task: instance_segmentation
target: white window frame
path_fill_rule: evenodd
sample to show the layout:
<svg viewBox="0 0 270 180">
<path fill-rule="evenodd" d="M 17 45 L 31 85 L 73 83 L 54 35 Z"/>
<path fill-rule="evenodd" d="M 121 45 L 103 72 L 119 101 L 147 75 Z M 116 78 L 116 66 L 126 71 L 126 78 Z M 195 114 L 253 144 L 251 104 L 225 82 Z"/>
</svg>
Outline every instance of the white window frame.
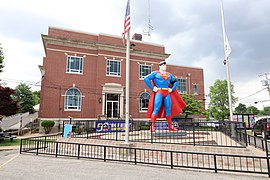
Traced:
<svg viewBox="0 0 270 180">
<path fill-rule="evenodd" d="M 193 93 L 194 95 L 198 95 L 199 89 L 197 88 L 199 88 L 198 84 L 193 84 Z"/>
<path fill-rule="evenodd" d="M 147 94 L 145 95 L 149 97 L 148 102 L 149 104 L 150 94 L 147 92 L 142 92 L 139 97 L 139 112 L 147 112 L 148 108 L 148 104 L 147 107 L 142 107 L 142 103 L 143 105 L 142 100 L 146 100 L 147 99 L 142 96 L 145 94 Z"/>
<path fill-rule="evenodd" d="M 121 75 L 121 62 L 122 61 L 118 60 L 107 59 L 106 66 L 106 74 L 107 76 L 111 76 L 120 77 Z M 117 72 L 111 72 L 110 69 L 111 64 L 110 64 L 111 62 L 115 62 L 120 66 L 115 68 L 117 68 Z"/>
<path fill-rule="evenodd" d="M 177 80 L 179 83 L 177 87 L 178 92 L 181 94 L 183 94 L 187 93 L 187 79 L 183 78 L 177 78 Z M 183 90 L 184 89 L 186 90 Z"/>
<path fill-rule="evenodd" d="M 79 74 L 83 74 L 83 69 L 84 59 L 83 57 L 73 56 L 68 55 L 67 58 L 66 69 L 66 73 Z M 74 69 L 71 68 L 72 64 L 71 65 L 72 58 L 76 58 L 72 60 L 75 61 L 73 60 L 78 60 L 79 62 L 79 67 L 78 69 L 74 68 Z"/>
<path fill-rule="evenodd" d="M 152 72 L 152 66 L 151 65 L 139 64 L 139 79 L 142 80 L 143 80 L 145 76 L 146 76 Z M 150 69 L 150 71 L 147 75 L 146 73 L 148 72 L 143 71 L 147 69 Z"/>
<path fill-rule="evenodd" d="M 82 95 L 81 91 L 79 89 L 75 88 L 70 88 L 66 91 L 65 95 L 64 106 L 64 110 L 67 111 L 81 111 Z M 79 102 L 78 102 L 76 106 L 76 104 L 74 105 L 68 105 L 70 100 L 69 98 L 72 97 L 76 97 L 76 95 Z M 78 92 L 80 93 L 78 95 L 72 94 L 74 95 L 69 95 L 67 94 L 70 90 L 71 92 L 73 89 L 73 94 L 75 89 Z"/>
</svg>

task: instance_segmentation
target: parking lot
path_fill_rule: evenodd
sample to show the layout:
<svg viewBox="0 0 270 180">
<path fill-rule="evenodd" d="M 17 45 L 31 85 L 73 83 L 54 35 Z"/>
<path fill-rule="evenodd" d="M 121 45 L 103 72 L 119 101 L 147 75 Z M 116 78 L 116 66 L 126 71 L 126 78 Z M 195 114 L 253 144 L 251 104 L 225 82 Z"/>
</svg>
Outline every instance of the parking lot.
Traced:
<svg viewBox="0 0 270 180">
<path fill-rule="evenodd" d="M 71 179 L 110 179 L 114 180 L 123 179 L 133 180 L 138 179 L 177 179 L 186 180 L 184 179 L 193 180 L 197 179 L 204 180 L 204 179 L 211 180 L 215 180 L 219 179 L 224 180 L 234 179 L 241 180 L 269 179 L 267 175 L 245 174 L 220 172 L 216 174 L 216 173 L 208 171 L 203 171 L 184 169 L 172 169 L 165 167 L 153 167 L 146 165 L 137 165 L 125 163 L 113 162 L 106 162 L 95 160 L 81 159 L 79 160 L 71 158 L 58 158 L 23 154 L 19 154 L 19 150 L 13 150 L 9 151 L 0 151 L 0 179 L 6 179 L 11 180 L 15 179 L 28 180 L 32 180 L 40 179 L 38 180 Z"/>
</svg>

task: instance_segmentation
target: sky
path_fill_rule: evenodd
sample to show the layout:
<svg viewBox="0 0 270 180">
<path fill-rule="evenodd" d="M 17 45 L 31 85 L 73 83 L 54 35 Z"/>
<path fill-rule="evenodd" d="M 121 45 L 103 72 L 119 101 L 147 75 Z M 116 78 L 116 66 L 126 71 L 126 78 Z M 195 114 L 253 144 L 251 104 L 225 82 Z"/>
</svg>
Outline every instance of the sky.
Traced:
<svg viewBox="0 0 270 180">
<path fill-rule="evenodd" d="M 74 1 L 68 0 L 0 0 L 0 42 L 4 52 L 4 72 L 0 74 L 1 83 L 5 83 L 7 87 L 15 88 L 21 82 L 29 84 L 33 90 L 40 90 L 41 75 L 38 65 L 42 65 L 42 61 L 45 54 L 40 34 L 48 34 L 48 26 L 96 34 L 103 33 L 115 35 L 120 37 L 123 31 L 124 16 L 127 0 L 78 0 Z M 220 0 L 130 0 L 131 16 L 131 34 L 148 32 L 149 17 L 152 28 L 150 37 L 144 34 L 143 41 L 161 44 L 165 46 L 166 52 L 172 55 L 166 60 L 168 64 L 193 67 L 203 68 L 206 99 L 206 106 L 209 102 L 208 94 L 210 86 L 213 86 L 216 80 L 227 80 L 226 67 L 223 63 L 224 55 Z M 270 94 L 260 81 L 266 79 L 266 74 L 270 80 L 270 54 L 270 0 L 223 0 L 224 8 L 225 27 L 230 46 L 232 50 L 229 61 L 230 80 L 234 86 L 234 96 L 239 98 L 236 106 L 240 103 L 260 109 L 270 105 Z"/>
</svg>

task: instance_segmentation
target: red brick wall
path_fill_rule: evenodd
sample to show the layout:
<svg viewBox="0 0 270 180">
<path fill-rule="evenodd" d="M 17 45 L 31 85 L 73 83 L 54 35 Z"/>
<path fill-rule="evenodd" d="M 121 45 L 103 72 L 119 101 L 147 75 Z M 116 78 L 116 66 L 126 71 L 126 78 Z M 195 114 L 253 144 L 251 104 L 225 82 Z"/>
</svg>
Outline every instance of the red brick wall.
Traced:
<svg viewBox="0 0 270 180">
<path fill-rule="evenodd" d="M 66 118 L 69 116 L 76 118 L 96 118 L 98 114 L 102 114 L 102 103 L 99 103 L 99 99 L 102 98 L 102 86 L 106 83 L 118 83 L 125 87 L 126 73 L 126 66 L 125 53 L 118 52 L 114 52 L 107 50 L 98 50 L 80 47 L 72 47 L 66 44 L 62 45 L 46 44 L 46 57 L 44 58 L 43 65 L 45 69 L 45 75 L 42 82 L 41 95 L 41 100 L 39 116 L 42 118 Z M 130 68 L 130 114 L 135 118 L 145 118 L 146 113 L 139 113 L 139 95 L 146 90 L 146 91 L 150 93 L 150 91 L 143 80 L 139 80 L 139 63 L 143 64 L 152 65 L 152 70 L 158 70 L 158 64 L 162 59 L 149 58 L 143 57 L 137 57 L 131 54 Z M 98 42 L 102 44 L 113 44 L 122 49 L 122 39 L 105 35 L 94 35 L 85 33 L 75 32 L 53 28 L 49 28 L 48 36 L 65 38 L 67 39 L 86 42 Z M 204 96 L 203 70 L 199 68 L 195 68 L 169 65 L 167 70 L 175 76 L 185 78 L 189 72 L 191 75 L 191 94 L 193 90 L 192 83 L 199 83 L 199 95 L 196 97 L 203 100 Z M 81 111 L 64 111 L 64 95 L 67 90 L 73 86 L 73 83 L 80 90 L 83 96 L 82 102 Z M 85 56 L 83 67 L 83 75 L 66 73 L 66 65 L 67 57 L 65 53 L 68 55 L 76 55 L 81 57 Z M 106 76 L 106 63 L 105 54 L 109 59 L 114 57 L 118 60 L 121 60 L 121 77 L 116 77 Z M 146 44 L 136 41 L 136 45 L 134 48 L 137 52 L 144 51 L 160 53 L 165 55 L 165 47 L 152 44 Z M 125 103 L 124 105 L 124 112 L 125 110 Z"/>
</svg>

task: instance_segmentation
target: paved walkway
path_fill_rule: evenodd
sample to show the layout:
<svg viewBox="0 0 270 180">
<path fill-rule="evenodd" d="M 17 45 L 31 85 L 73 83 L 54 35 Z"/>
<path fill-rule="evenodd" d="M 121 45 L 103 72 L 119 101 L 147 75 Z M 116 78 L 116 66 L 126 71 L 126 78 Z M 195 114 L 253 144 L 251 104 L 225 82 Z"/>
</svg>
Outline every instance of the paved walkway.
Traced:
<svg viewBox="0 0 270 180">
<path fill-rule="evenodd" d="M 192 170 L 182 168 L 172 169 L 165 167 L 160 167 L 144 165 L 135 165 L 126 163 L 112 162 L 106 162 L 95 160 L 81 160 L 66 158 L 57 158 L 42 156 L 38 156 L 23 154 L 19 155 L 18 150 L 12 151 L 0 151 L 0 179 L 17 180 L 17 179 L 24 180 L 57 180 L 61 179 L 70 180 L 87 180 L 91 179 L 96 180 L 139 180 L 162 180 L 166 179 L 173 180 L 246 180 L 258 180 L 269 179 L 267 175 L 246 174 L 234 173 L 228 173 L 222 172 L 216 173 L 208 171 L 200 171 L 192 169 Z"/>
</svg>

